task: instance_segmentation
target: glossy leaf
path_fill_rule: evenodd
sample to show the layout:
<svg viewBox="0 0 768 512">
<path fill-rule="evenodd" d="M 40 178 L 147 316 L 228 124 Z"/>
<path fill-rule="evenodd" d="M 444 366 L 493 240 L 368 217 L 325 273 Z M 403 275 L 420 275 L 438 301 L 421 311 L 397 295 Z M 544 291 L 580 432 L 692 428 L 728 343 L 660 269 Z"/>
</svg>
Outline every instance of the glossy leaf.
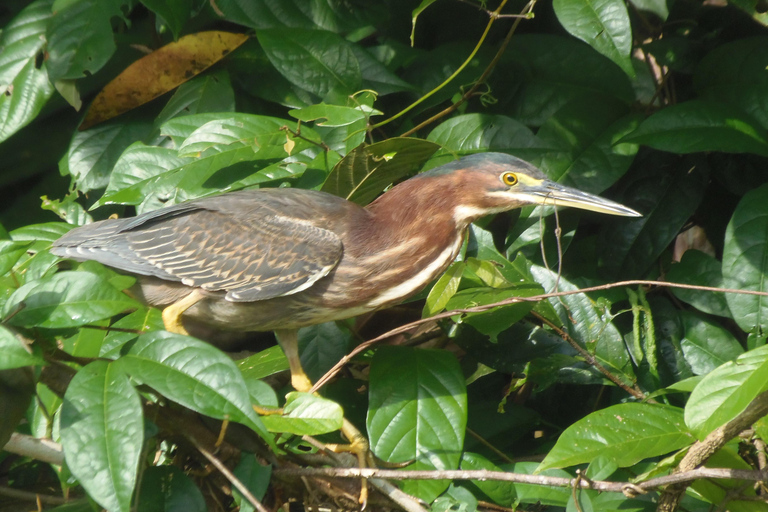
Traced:
<svg viewBox="0 0 768 512">
<path fill-rule="evenodd" d="M 609 60 L 576 39 L 548 34 L 524 34 L 513 38 L 502 59 L 511 61 L 512 66 L 496 70 L 492 79 L 502 81 L 496 87 L 503 86 L 505 90 L 515 93 L 500 97 L 500 110 L 527 125 L 540 126 L 565 104 L 577 97 L 587 94 L 594 94 L 615 97 L 628 104 L 634 100 L 635 95 L 627 75 L 619 68 L 611 64 Z"/>
<path fill-rule="evenodd" d="M 173 118 L 182 116 L 213 112 L 221 113 L 226 112 L 233 112 L 235 108 L 235 97 L 228 73 L 221 71 L 203 74 L 179 86 L 155 120 L 154 126 L 158 127 L 163 125 Z"/>
<path fill-rule="evenodd" d="M 642 122 L 636 130 L 623 138 L 620 142 L 632 142 L 650 146 L 656 149 L 682 154 L 705 151 L 720 151 L 732 153 L 751 153 L 768 157 L 768 131 L 753 118 L 738 108 L 728 104 L 699 100 L 692 100 L 663 109 Z"/>
<path fill-rule="evenodd" d="M 506 506 L 512 506 L 516 498 L 515 486 L 511 482 L 473 480 L 472 484 L 476 486 L 486 495 L 499 505 Z M 463 470 L 477 470 L 500 471 L 502 470 L 486 458 L 479 454 L 465 451 L 462 456 L 460 467 Z"/>
<path fill-rule="evenodd" d="M 193 480 L 177 467 L 173 466 L 153 466 L 146 469 L 142 476 L 137 509 L 146 512 L 178 512 L 182 510 L 190 512 L 204 512 L 208 510 L 203 496 Z"/>
<path fill-rule="evenodd" d="M 627 189 L 631 191 L 632 206 L 644 216 L 636 219 L 609 219 L 599 235 L 597 250 L 598 265 L 604 276 L 613 279 L 630 278 L 643 275 L 675 238 L 682 227 L 698 207 L 703 197 L 707 177 L 704 171 L 684 165 L 675 165 L 673 173 L 668 169 L 650 169 L 645 173 L 635 173 L 634 179 L 627 184 Z"/>
<path fill-rule="evenodd" d="M 315 30 L 286 29 L 259 30 L 257 37 L 268 58 L 277 70 L 292 83 L 313 93 L 322 98 L 332 93 L 336 95 L 352 94 L 360 88 L 362 78 L 358 61 L 349 45 L 339 36 L 330 32 Z"/>
<path fill-rule="evenodd" d="M 347 199 L 361 205 L 366 205 L 382 192 L 390 184 L 419 170 L 422 165 L 439 147 L 435 144 L 424 140 L 403 138 L 391 138 L 385 141 L 369 145 L 362 145 L 352 151 L 337 164 L 322 186 L 321 190 Z"/>
<path fill-rule="evenodd" d="M 684 338 L 680 341 L 687 362 L 696 375 L 704 375 L 725 363 L 735 359 L 745 351 L 729 331 L 717 324 L 692 313 L 681 311 L 680 313 L 685 331 Z"/>
<path fill-rule="evenodd" d="M 86 212 L 82 205 L 77 200 L 77 194 L 73 192 L 64 197 L 62 200 L 52 200 L 45 196 L 41 196 L 41 209 L 50 211 L 54 213 L 66 222 L 75 226 L 79 226 L 93 222 L 92 216 Z"/>
<path fill-rule="evenodd" d="M 768 104 L 765 100 L 764 92 L 768 86 L 768 78 L 765 71 L 768 66 L 768 52 L 764 51 L 768 43 L 768 38 L 764 35 L 759 37 L 751 37 L 730 42 L 718 47 L 704 57 L 699 64 L 694 75 L 694 85 L 703 99 L 729 103 L 739 108 L 761 123 L 763 128 L 768 129 Z"/>
<path fill-rule="evenodd" d="M 515 484 L 515 488 L 520 503 L 539 504 L 554 506 L 565 507 L 571 497 L 571 491 L 566 488 L 547 487 L 530 484 Z M 574 477 L 568 472 L 557 469 L 550 469 L 537 471 L 539 464 L 534 462 L 519 462 L 512 464 L 504 465 L 501 467 L 508 471 L 525 474 L 537 474 L 556 477 L 567 478 Z"/>
<path fill-rule="evenodd" d="M 629 385 L 635 380 L 629 356 L 625 347 L 622 335 L 610 319 L 600 315 L 597 305 L 589 297 L 582 295 L 570 295 L 561 297 L 548 299 L 557 312 L 568 334 L 578 343 L 584 347 L 604 365 L 608 367 Z M 554 272 L 532 264 L 530 270 L 535 279 L 543 286 L 545 291 L 554 291 L 556 279 L 558 291 L 574 290 L 578 288 L 562 277 L 558 279 Z"/>
<path fill-rule="evenodd" d="M 178 0 L 174 2 L 167 2 L 160 0 L 141 0 L 142 4 L 159 16 L 172 32 L 175 39 L 178 39 L 184 24 L 188 21 L 190 16 L 194 11 L 196 6 L 194 0 Z"/>
<path fill-rule="evenodd" d="M 726 230 L 722 267 L 724 287 L 732 289 L 766 292 L 768 288 L 764 277 L 768 272 L 768 250 L 765 239 L 765 234 L 768 230 L 768 184 L 745 194 L 734 212 Z M 764 332 L 768 327 L 768 301 L 765 297 L 757 295 L 727 294 L 726 299 L 734 319 L 741 329 L 748 332 L 756 328 Z"/>
<path fill-rule="evenodd" d="M 620 0 L 554 0 L 553 6 L 559 21 L 569 33 L 584 41 L 596 50 L 610 59 L 628 75 L 634 77 L 635 73 L 630 60 L 630 53 L 632 42 L 629 16 L 624 2 Z"/>
<path fill-rule="evenodd" d="M 36 281 L 29 282 L 16 290 L 5 305 L 4 313 L 5 317 L 19 308 L 9 322 L 14 325 L 50 328 L 60 328 L 80 326 L 140 307 L 139 303 L 118 290 L 93 273 L 80 271 L 67 271 Z"/>
<path fill-rule="evenodd" d="M 70 174 L 77 190 L 86 193 L 92 190 L 103 188 L 110 182 L 110 176 L 114 166 L 125 149 L 137 140 L 141 140 L 147 136 L 151 127 L 148 123 L 130 123 L 110 124 L 75 132 L 66 157 L 66 166 L 60 169 L 63 174 Z"/>
<path fill-rule="evenodd" d="M 309 393 L 291 392 L 286 397 L 286 401 L 282 414 L 268 415 L 260 417 L 269 432 L 285 432 L 297 435 L 319 435 L 338 430 L 342 427 L 343 419 L 343 411 L 337 403 Z"/>
<path fill-rule="evenodd" d="M 3 29 L 0 40 L 0 141 L 5 140 L 36 117 L 55 91 L 49 80 L 45 65 L 36 66 L 36 61 L 45 44 L 44 34 L 51 15 L 52 0 L 38 0 L 25 8 Z"/>
<path fill-rule="evenodd" d="M 543 124 L 537 135 L 544 145 L 559 150 L 545 153 L 541 162 L 541 167 L 550 179 L 592 193 L 600 193 L 626 173 L 639 147 L 633 144 L 616 144 L 622 137 L 636 128 L 641 118 L 635 114 L 629 114 L 626 105 L 620 101 L 611 97 L 586 96 L 574 99 L 565 105 Z"/>
<path fill-rule="evenodd" d="M 722 265 L 715 258 L 697 250 L 688 250 L 683 255 L 680 262 L 671 266 L 667 274 L 667 279 L 672 282 L 713 287 L 723 287 Z M 726 317 L 731 317 L 725 294 L 678 288 L 671 288 L 672 293 L 679 299 L 706 313 Z"/>
<path fill-rule="evenodd" d="M 353 334 L 346 328 L 341 326 L 334 322 L 328 322 L 303 328 L 298 331 L 302 367 L 313 382 L 317 380 L 329 370 L 343 357 L 348 353 L 353 341 Z"/>
<path fill-rule="evenodd" d="M 264 466 L 260 463 L 255 455 L 243 455 L 233 473 L 248 489 L 254 497 L 259 500 L 263 499 L 269 486 L 272 467 L 268 465 Z M 233 488 L 233 497 L 240 508 L 239 512 L 249 512 L 254 510 L 250 502 L 244 499 L 236 488 Z"/>
<path fill-rule="evenodd" d="M 701 440 L 713 430 L 733 419 L 737 414 L 741 413 L 756 396 L 768 389 L 768 346 L 764 346 L 745 353 L 735 360 L 724 364 L 706 375 L 693 390 L 685 409 L 685 423 Z"/>
<path fill-rule="evenodd" d="M 546 469 L 567 467 L 592 461 L 595 457 L 600 456 L 615 462 L 620 467 L 631 466 L 642 460 L 666 454 L 691 444 L 695 440 L 687 430 L 683 421 L 683 412 L 676 407 L 639 403 L 618 404 L 593 413 L 569 426 L 560 436 L 556 444 L 538 467 L 537 473 Z"/>
<path fill-rule="evenodd" d="M 160 48 L 136 61 L 102 89 L 93 101 L 80 129 L 85 129 L 129 111 L 175 88 L 200 73 L 220 60 L 247 40 L 247 35 L 217 31 L 210 31 L 191 34 Z"/>
<path fill-rule="evenodd" d="M 272 444 L 272 439 L 251 406 L 248 391 L 240 373 L 231 359 L 210 345 L 190 337 L 162 331 L 141 334 L 117 362 L 122 370 L 170 399 L 198 412 L 219 419 L 230 419 L 250 427 L 266 441 Z"/>
<path fill-rule="evenodd" d="M 103 67 L 113 54 L 116 48 L 110 20 L 114 16 L 120 17 L 126 0 L 74 0 L 69 2 L 54 14 L 48 25 L 46 34 L 48 55 L 47 66 L 51 82 L 63 79 L 74 79 L 83 78 L 87 73 L 93 74 Z"/>
<path fill-rule="evenodd" d="M 423 312 L 424 317 L 431 316 L 438 313 L 444 309 L 450 299 L 454 296 L 458 289 L 465 266 L 464 262 L 454 262 L 438 280 L 433 286 L 427 297 Z"/>
<path fill-rule="evenodd" d="M 368 412 L 367 425 L 372 450 L 378 457 L 390 462 L 400 462 L 416 459 L 409 469 L 456 469 L 459 465 L 466 424 L 467 406 L 464 380 L 457 362 L 453 355 L 447 352 L 399 347 L 383 347 L 376 351 L 371 367 L 370 382 L 370 400 Z M 447 488 L 449 481 L 405 481 L 402 489 L 429 502 Z M 402 375 L 408 375 L 409 379 L 403 379 Z"/>
<path fill-rule="evenodd" d="M 329 105 L 321 103 L 300 109 L 290 110 L 289 115 L 304 122 L 315 121 L 318 126 L 336 127 L 349 125 L 357 121 L 369 118 L 372 115 L 380 115 L 381 112 L 374 110 L 365 112 L 365 109 L 334 105 Z"/>
<path fill-rule="evenodd" d="M 141 403 L 127 376 L 113 363 L 95 361 L 79 371 L 72 380 L 65 394 L 61 414 L 61 441 L 67 465 L 72 473 L 95 501 L 110 511 L 129 511 L 134 488 L 137 480 L 137 469 L 143 446 L 144 428 Z"/>
<path fill-rule="evenodd" d="M 279 346 L 273 346 L 248 357 L 239 360 L 235 363 L 246 379 L 260 379 L 288 369 L 289 367 L 287 359 Z"/>
<path fill-rule="evenodd" d="M 32 354 L 13 333 L 3 326 L 0 326 L 0 353 L 3 355 L 0 359 L 0 370 L 4 370 L 33 365 L 40 365 L 44 364 L 43 359 L 37 355 Z"/>
</svg>

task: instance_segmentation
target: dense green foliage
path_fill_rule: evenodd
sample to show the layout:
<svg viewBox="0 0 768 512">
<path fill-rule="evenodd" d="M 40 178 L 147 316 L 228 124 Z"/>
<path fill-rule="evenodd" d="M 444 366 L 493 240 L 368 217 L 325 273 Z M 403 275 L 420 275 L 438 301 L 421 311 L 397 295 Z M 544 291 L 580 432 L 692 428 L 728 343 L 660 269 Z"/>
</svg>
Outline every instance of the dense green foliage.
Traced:
<svg viewBox="0 0 768 512">
<path fill-rule="evenodd" d="M 303 434 L 334 442 L 344 415 L 369 436 L 374 454 L 389 462 L 414 461 L 407 469 L 479 469 L 561 476 L 630 482 L 671 473 L 693 444 L 740 414 L 768 388 L 768 22 L 764 1 L 700 2 L 693 0 L 564 0 L 494 4 L 448 1 L 404 2 L 265 0 L 11 0 L 0 8 L 0 319 L 0 446 L 15 432 L 61 442 L 65 463 L 48 465 L 3 451 L 0 457 L 1 484 L 76 499 L 62 510 L 92 510 L 91 500 L 110 511 L 147 510 L 252 510 L 200 454 L 198 446 L 212 450 L 223 420 L 231 434 L 218 453 L 258 498 L 273 506 L 292 496 L 312 505 L 325 499 L 326 487 L 278 476 L 292 453 L 304 454 Z M 405 306 L 363 321 L 321 325 L 301 330 L 303 365 L 316 381 L 361 340 L 422 317 L 506 301 L 504 305 L 446 316 L 390 346 L 375 345 L 358 356 L 315 396 L 290 392 L 284 380 L 272 377 L 288 368 L 284 356 L 260 336 L 247 346 L 250 356 L 235 360 L 209 343 L 164 331 L 160 314 L 124 293 L 135 281 L 97 264 L 67 262 L 48 253 L 51 242 L 76 225 L 242 188 L 290 186 L 323 190 L 366 205 L 392 183 L 463 155 L 486 151 L 509 152 L 538 166 L 556 181 L 617 200 L 644 214 L 637 220 L 532 206 L 473 225 L 460 259 L 437 282 Z M 477 510 L 486 503 L 554 510 L 655 510 L 660 491 L 638 496 L 488 481 L 407 480 L 400 487 L 438 510 Z M 177 87 L 140 67 L 128 89 L 148 101 L 121 109 L 104 87 L 134 62 L 174 41 L 199 42 L 203 30 L 248 35 L 213 55 L 207 38 L 190 55 L 174 54 L 163 68 L 190 80 Z M 738 480 L 695 481 L 681 502 L 686 510 L 767 511 L 766 490 Z M 768 435 L 764 418 L 705 462 L 712 467 L 758 469 Z M 657 280 L 733 289 L 729 293 L 632 285 L 519 303 L 513 299 L 627 280 Z M 258 415 L 250 404 L 285 407 L 282 415 Z M 89 104 L 102 89 L 89 114 L 108 106 L 79 130 Z M 396 507 L 373 495 L 373 508 Z M 522 455 L 538 462 L 511 462 Z"/>
</svg>

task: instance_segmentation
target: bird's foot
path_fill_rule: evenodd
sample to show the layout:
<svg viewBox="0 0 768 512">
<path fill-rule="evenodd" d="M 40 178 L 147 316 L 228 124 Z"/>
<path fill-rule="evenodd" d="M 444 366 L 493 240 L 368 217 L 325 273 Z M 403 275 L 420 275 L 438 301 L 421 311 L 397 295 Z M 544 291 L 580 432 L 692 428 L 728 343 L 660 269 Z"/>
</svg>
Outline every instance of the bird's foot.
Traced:
<svg viewBox="0 0 768 512">
<path fill-rule="evenodd" d="M 190 294 L 175 303 L 168 306 L 162 311 L 162 317 L 166 331 L 179 334 L 187 335 L 189 334 L 184 327 L 182 321 L 182 314 L 191 307 L 201 300 L 203 296 L 199 290 L 193 290 Z"/>
<path fill-rule="evenodd" d="M 376 466 L 373 455 L 370 450 L 369 441 L 350 421 L 344 418 L 341 430 L 342 434 L 349 440 L 349 444 L 326 444 L 325 447 L 329 450 L 338 453 L 345 452 L 354 454 L 357 458 L 358 462 L 358 466 L 362 469 Z M 368 492 L 367 479 L 363 478 L 361 481 L 361 489 L 359 499 L 362 509 L 364 509 L 368 500 Z"/>
</svg>

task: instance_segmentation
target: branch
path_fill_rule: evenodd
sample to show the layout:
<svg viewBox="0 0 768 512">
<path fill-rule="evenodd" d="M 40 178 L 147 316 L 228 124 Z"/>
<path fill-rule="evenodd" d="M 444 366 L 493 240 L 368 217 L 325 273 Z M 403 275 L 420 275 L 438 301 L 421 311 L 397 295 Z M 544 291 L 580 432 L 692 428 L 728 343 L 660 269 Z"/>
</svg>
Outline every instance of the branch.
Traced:
<svg viewBox="0 0 768 512">
<path fill-rule="evenodd" d="M 551 298 L 605 290 L 617 287 L 630 286 L 657 286 L 723 293 L 768 296 L 768 292 L 719 288 L 661 281 L 641 280 L 630 280 L 584 288 L 577 290 L 556 292 L 527 297 L 513 297 L 494 303 L 463 309 L 449 311 L 409 323 L 389 331 L 375 338 L 361 344 L 344 357 L 316 382 L 310 392 L 316 392 L 329 381 L 347 364 L 356 356 L 378 342 L 408 331 L 417 326 L 426 323 L 462 314 L 484 312 L 502 306 L 524 302 L 535 302 Z"/>
<path fill-rule="evenodd" d="M 696 442 L 689 450 L 676 469 L 673 475 L 689 473 L 702 464 L 729 441 L 768 413 L 768 390 L 759 395 L 749 404 L 745 410 L 730 421 L 712 432 L 702 441 Z M 676 509 L 689 481 L 683 481 L 671 486 L 661 494 L 657 508 L 657 512 L 672 512 Z M 766 470 L 754 473 L 767 474 Z"/>
</svg>

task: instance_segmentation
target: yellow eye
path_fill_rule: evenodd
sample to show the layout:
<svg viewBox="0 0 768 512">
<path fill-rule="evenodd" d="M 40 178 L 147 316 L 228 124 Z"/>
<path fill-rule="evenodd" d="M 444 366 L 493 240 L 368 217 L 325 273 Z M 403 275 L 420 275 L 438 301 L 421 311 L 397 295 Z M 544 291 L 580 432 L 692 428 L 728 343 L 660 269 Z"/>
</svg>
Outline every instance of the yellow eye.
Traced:
<svg viewBox="0 0 768 512">
<path fill-rule="evenodd" d="M 501 177 L 502 182 L 506 185 L 509 186 L 513 186 L 517 184 L 518 182 L 518 178 L 516 174 L 515 173 L 507 172 L 509 173 L 504 173 Z"/>
</svg>

